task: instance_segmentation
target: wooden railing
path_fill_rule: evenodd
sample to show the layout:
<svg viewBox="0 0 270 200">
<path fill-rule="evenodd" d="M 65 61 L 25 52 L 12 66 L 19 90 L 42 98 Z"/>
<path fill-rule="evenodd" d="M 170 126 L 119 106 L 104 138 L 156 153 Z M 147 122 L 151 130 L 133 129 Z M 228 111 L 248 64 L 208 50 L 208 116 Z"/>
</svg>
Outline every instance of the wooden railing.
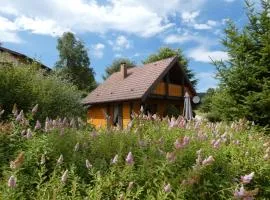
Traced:
<svg viewBox="0 0 270 200">
<path fill-rule="evenodd" d="M 168 96 L 170 96 L 181 97 L 182 95 L 182 87 L 181 85 L 173 84 L 168 84 Z M 166 83 L 164 82 L 160 82 L 157 86 L 153 91 L 152 94 L 162 95 L 166 95 Z"/>
</svg>

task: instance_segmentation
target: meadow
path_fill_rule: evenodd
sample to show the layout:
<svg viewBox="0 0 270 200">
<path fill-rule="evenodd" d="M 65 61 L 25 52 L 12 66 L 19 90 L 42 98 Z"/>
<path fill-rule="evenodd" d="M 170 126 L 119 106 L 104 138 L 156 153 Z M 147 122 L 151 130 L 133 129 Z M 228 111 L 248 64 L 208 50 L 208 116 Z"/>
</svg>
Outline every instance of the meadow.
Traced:
<svg viewBox="0 0 270 200">
<path fill-rule="evenodd" d="M 155 115 L 134 114 L 132 121 L 126 129 L 122 130 L 118 128 L 104 129 L 95 129 L 80 119 L 57 118 L 53 120 L 48 118 L 44 122 L 40 122 L 35 119 L 38 111 L 38 105 L 33 110 L 25 113 L 15 107 L 11 116 L 7 120 L 0 122 L 0 199 L 6 200 L 19 199 L 115 199 L 239 199 L 247 200 L 254 199 L 270 199 L 270 139 L 262 129 L 245 120 L 241 120 L 230 123 L 211 123 L 203 120 L 186 122 L 182 117 L 169 119 L 168 117 L 162 119 Z"/>
</svg>

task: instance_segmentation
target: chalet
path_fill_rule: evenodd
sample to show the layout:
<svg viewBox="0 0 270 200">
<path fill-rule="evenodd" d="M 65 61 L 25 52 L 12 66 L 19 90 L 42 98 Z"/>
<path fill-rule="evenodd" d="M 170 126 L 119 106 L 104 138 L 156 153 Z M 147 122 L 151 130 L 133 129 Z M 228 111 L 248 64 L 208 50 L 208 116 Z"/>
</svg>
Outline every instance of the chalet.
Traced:
<svg viewBox="0 0 270 200">
<path fill-rule="evenodd" d="M 111 75 L 104 83 L 100 85 L 83 100 L 83 104 L 88 106 L 88 112 L 87 114 L 88 122 L 98 127 L 109 127 L 118 124 L 122 127 L 126 127 L 130 121 L 132 112 L 139 113 L 140 107 L 143 105 L 145 112 L 156 113 L 160 116 L 167 116 L 166 110 L 168 105 L 173 105 L 182 112 L 184 103 L 184 94 L 187 92 L 191 97 L 195 96 L 196 92 L 178 61 L 178 57 L 172 57 L 167 59 L 143 65 L 145 66 L 131 68 L 127 69 L 123 63 L 121 66 L 121 70 Z"/>
<path fill-rule="evenodd" d="M 47 71 L 51 71 L 51 69 L 43 64 L 21 53 L 5 48 L 1 46 L 0 47 L 0 66 L 1 64 L 5 65 L 10 64 L 16 65 L 14 66 L 21 64 L 19 63 L 27 64 L 32 63 L 36 63 L 42 68 Z"/>
</svg>

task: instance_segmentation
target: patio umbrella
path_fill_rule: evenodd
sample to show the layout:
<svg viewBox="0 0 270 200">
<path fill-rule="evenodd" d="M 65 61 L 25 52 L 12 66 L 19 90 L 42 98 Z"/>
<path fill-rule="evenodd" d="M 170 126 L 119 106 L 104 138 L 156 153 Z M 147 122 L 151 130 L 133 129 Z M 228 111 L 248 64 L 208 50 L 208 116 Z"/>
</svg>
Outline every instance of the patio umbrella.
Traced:
<svg viewBox="0 0 270 200">
<path fill-rule="evenodd" d="M 184 98 L 184 106 L 183 115 L 185 119 L 190 120 L 192 119 L 192 109 L 190 97 L 188 93 L 189 92 L 186 92 Z"/>
</svg>

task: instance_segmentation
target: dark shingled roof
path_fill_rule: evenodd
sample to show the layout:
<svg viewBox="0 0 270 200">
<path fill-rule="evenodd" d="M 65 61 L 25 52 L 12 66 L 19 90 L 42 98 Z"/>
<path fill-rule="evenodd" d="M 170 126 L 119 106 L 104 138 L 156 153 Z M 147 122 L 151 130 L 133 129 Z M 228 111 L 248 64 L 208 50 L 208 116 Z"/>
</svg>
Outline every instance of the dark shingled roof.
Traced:
<svg viewBox="0 0 270 200">
<path fill-rule="evenodd" d="M 45 69 L 47 71 L 51 71 L 51 69 L 38 61 L 35 60 L 21 53 L 5 48 L 1 46 L 0 47 L 0 52 L 6 52 L 13 55 L 25 60 L 25 61 L 36 62 L 41 66 L 41 68 Z"/>
<path fill-rule="evenodd" d="M 124 80 L 120 72 L 116 72 L 111 75 L 104 83 L 100 85 L 93 91 L 83 100 L 83 104 L 90 104 L 110 102 L 144 98 L 146 94 L 150 91 L 155 84 L 157 84 L 175 63 L 178 63 L 178 57 L 173 57 L 151 63 L 141 66 L 127 69 L 127 76 Z M 191 89 L 195 92 L 193 88 Z"/>
</svg>

